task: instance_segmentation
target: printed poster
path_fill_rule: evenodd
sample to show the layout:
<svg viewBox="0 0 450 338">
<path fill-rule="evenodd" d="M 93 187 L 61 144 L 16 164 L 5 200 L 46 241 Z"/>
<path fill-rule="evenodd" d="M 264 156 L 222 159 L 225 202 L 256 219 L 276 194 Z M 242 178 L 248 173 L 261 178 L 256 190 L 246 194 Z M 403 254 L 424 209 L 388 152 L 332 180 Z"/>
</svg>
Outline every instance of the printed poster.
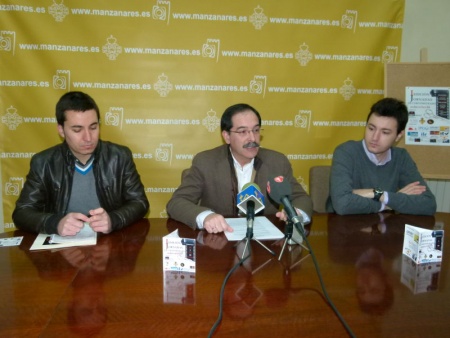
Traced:
<svg viewBox="0 0 450 338">
<path fill-rule="evenodd" d="M 405 144 L 410 145 L 425 145 L 450 146 L 449 139 L 450 120 L 449 113 L 449 87 L 406 87 L 405 100 L 409 113 L 409 119 L 406 127 Z"/>
</svg>

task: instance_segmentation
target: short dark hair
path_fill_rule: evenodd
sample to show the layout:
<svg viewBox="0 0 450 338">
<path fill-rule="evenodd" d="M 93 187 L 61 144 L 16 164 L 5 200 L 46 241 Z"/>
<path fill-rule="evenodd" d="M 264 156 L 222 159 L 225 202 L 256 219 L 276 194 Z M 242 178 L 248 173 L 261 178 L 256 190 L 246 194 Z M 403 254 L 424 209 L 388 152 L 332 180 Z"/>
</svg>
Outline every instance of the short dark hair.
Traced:
<svg viewBox="0 0 450 338">
<path fill-rule="evenodd" d="M 66 111 L 71 110 L 82 112 L 93 109 L 96 111 L 98 120 L 100 120 L 100 114 L 99 109 L 94 99 L 87 94 L 82 92 L 76 91 L 72 91 L 64 94 L 59 100 L 56 105 L 56 118 L 58 125 L 63 126 L 66 119 Z"/>
<path fill-rule="evenodd" d="M 408 121 L 408 110 L 404 102 L 400 100 L 393 98 L 384 98 L 378 101 L 374 104 L 372 106 L 366 121 L 367 123 L 372 113 L 378 116 L 389 117 L 394 117 L 397 121 L 397 135 L 404 130 Z"/>
<path fill-rule="evenodd" d="M 231 106 L 226 109 L 223 114 L 221 118 L 221 131 L 230 131 L 233 126 L 232 122 L 232 118 L 235 114 L 243 112 L 249 110 L 253 112 L 254 112 L 258 119 L 259 123 L 260 126 L 261 124 L 261 118 L 259 113 L 256 109 L 249 105 L 244 103 L 240 103 Z"/>
</svg>

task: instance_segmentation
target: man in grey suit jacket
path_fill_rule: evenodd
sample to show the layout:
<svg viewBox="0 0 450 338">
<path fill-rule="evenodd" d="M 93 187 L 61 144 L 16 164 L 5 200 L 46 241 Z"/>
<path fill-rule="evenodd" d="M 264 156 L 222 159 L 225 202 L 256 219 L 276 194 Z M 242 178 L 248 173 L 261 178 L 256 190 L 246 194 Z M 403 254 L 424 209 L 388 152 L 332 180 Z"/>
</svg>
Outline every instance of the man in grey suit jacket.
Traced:
<svg viewBox="0 0 450 338">
<path fill-rule="evenodd" d="M 286 220 L 286 215 L 277 203 L 269 198 L 265 189 L 269 177 L 282 175 L 292 186 L 292 204 L 303 217 L 305 223 L 309 223 L 312 212 L 312 200 L 293 176 L 292 168 L 286 156 L 278 152 L 260 147 L 261 118 L 259 113 L 252 107 L 246 104 L 236 104 L 226 109 L 221 118 L 221 131 L 225 144 L 215 148 L 201 152 L 194 157 L 191 168 L 183 178 L 180 186 L 174 193 L 167 205 L 167 212 L 171 218 L 184 223 L 193 228 L 204 229 L 210 233 L 215 233 L 234 230 L 225 222 L 225 217 L 238 217 L 238 211 L 236 203 L 236 197 L 246 183 L 252 182 L 257 183 L 265 197 L 265 207 L 262 211 L 264 215 L 275 215 L 282 220 Z"/>
</svg>

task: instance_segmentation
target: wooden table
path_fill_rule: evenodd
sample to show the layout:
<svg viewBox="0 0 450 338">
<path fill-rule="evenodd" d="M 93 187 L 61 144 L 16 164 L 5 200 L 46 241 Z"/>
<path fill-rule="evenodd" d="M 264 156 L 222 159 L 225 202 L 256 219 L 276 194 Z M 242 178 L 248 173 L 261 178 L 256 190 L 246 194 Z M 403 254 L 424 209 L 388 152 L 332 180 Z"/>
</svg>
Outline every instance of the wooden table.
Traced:
<svg viewBox="0 0 450 338">
<path fill-rule="evenodd" d="M 25 236 L 20 247 L 0 247 L 0 337 L 7 337 L 179 337 L 207 337 L 218 316 L 220 290 L 225 276 L 237 260 L 235 242 L 228 242 L 223 234 L 203 236 L 203 244 L 197 244 L 197 271 L 194 275 L 175 273 L 164 274 L 162 270 L 162 237 L 177 228 L 181 237 L 198 238 L 200 233 L 170 219 L 149 219 L 137 223 L 121 231 L 100 237 L 97 246 L 62 249 L 58 251 L 28 251 L 36 235 L 18 231 L 1 235 L 1 237 Z M 438 213 L 433 217 L 386 214 L 382 223 L 378 215 L 356 216 L 314 215 L 308 238 L 318 262 L 328 295 L 357 337 L 445 337 L 450 333 L 450 281 L 449 276 L 450 246 L 450 214 Z M 274 257 L 257 243 L 252 241 L 252 258 L 232 274 L 224 290 L 224 311 L 221 323 L 213 337 L 347 337 L 348 333 L 325 299 L 311 255 L 299 245 L 289 247 L 278 261 L 282 242 L 266 241 L 278 255 Z M 443 264 L 415 265 L 402 256 L 403 233 L 405 223 L 431 229 L 436 227 L 445 229 Z"/>
</svg>

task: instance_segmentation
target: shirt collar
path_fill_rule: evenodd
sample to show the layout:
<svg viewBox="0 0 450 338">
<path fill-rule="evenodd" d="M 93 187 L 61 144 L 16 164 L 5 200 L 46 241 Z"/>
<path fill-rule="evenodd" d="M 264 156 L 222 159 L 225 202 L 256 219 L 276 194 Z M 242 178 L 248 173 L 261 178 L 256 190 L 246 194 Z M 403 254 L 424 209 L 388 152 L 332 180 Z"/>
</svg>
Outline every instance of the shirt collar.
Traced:
<svg viewBox="0 0 450 338">
<path fill-rule="evenodd" d="M 368 151 L 367 146 L 366 148 L 365 142 L 366 141 L 362 140 L 362 144 L 365 152 L 367 156 L 371 162 L 378 166 L 384 165 L 390 161 L 391 159 L 391 149 L 388 149 L 386 158 L 382 161 L 378 161 L 376 155 Z"/>
<path fill-rule="evenodd" d="M 244 185 L 252 181 L 254 159 L 253 159 L 247 164 L 243 166 L 242 167 L 234 157 L 230 148 L 230 152 L 233 160 L 233 164 L 235 169 L 236 176 L 238 184 L 239 191 L 241 191 Z"/>
</svg>

